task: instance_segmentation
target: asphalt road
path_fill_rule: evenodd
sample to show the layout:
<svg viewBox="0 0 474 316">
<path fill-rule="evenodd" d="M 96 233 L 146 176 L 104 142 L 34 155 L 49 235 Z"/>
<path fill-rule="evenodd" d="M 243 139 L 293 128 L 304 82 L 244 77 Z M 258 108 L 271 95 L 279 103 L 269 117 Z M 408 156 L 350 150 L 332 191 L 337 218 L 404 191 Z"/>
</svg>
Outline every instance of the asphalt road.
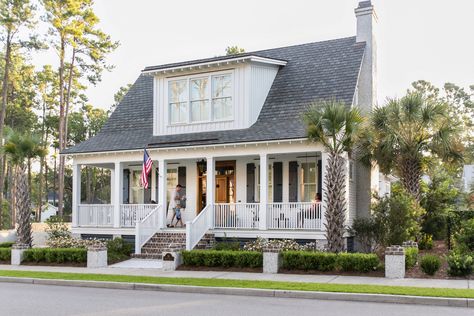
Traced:
<svg viewBox="0 0 474 316">
<path fill-rule="evenodd" d="M 118 316 L 123 315 L 190 315 L 194 316 L 205 315 L 269 315 L 273 316 L 290 315 L 358 316 L 381 315 L 385 316 L 398 315 L 434 316 L 441 315 L 445 316 L 454 315 L 458 316 L 469 315 L 474 315 L 473 309 L 412 305 L 315 300 L 303 299 L 271 298 L 219 295 L 142 291 L 119 290 L 53 286 L 9 283 L 0 283 L 0 316 L 19 315 L 49 316 L 60 315 L 99 315 L 103 316 L 110 315 Z"/>
</svg>

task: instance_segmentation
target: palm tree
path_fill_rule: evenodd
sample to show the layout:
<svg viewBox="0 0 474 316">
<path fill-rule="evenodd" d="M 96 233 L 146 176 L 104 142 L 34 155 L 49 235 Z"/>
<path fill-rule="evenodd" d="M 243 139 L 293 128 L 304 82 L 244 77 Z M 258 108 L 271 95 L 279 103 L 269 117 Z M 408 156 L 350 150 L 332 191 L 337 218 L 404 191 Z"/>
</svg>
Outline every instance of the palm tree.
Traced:
<svg viewBox="0 0 474 316">
<path fill-rule="evenodd" d="M 364 131 L 365 136 L 361 138 L 361 142 L 357 147 L 360 160 L 366 164 L 377 163 L 383 173 L 388 174 L 394 172 L 400 179 L 402 185 L 407 192 L 418 201 L 420 200 L 420 184 L 423 171 L 427 166 L 430 158 L 438 158 L 446 162 L 456 162 L 462 160 L 462 146 L 456 137 L 456 126 L 450 124 L 447 104 L 433 101 L 425 98 L 419 93 L 410 92 L 400 99 L 389 99 L 385 107 L 376 107 L 372 112 L 368 127 Z"/>
<path fill-rule="evenodd" d="M 357 108 L 348 109 L 344 103 L 333 100 L 312 103 L 304 115 L 304 119 L 307 126 L 307 133 L 310 141 L 322 143 L 328 153 L 328 159 L 324 181 L 326 190 L 324 196 L 326 204 L 325 215 L 326 222 L 325 226 L 326 230 L 326 238 L 328 242 L 328 250 L 332 252 L 340 252 L 344 250 L 344 240 L 343 236 L 345 229 L 344 225 L 346 217 L 346 201 L 345 197 L 346 187 L 346 172 L 344 153 L 349 152 L 356 139 L 358 129 L 363 121 L 361 114 Z"/>
<path fill-rule="evenodd" d="M 35 136 L 8 131 L 5 144 L 3 148 L 8 157 L 10 162 L 14 168 L 15 204 L 15 212 L 17 215 L 17 236 L 18 234 L 17 243 L 31 247 L 32 241 L 31 225 L 30 220 L 31 215 L 30 194 L 28 183 L 27 168 L 27 162 L 32 159 L 43 156 L 47 153 L 42 146 L 39 138 Z"/>
</svg>

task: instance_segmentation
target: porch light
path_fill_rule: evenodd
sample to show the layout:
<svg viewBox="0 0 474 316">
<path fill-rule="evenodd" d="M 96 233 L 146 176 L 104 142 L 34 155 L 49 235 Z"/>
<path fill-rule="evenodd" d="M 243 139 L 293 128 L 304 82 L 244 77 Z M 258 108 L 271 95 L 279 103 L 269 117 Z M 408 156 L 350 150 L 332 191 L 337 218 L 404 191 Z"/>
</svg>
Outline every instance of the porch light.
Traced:
<svg viewBox="0 0 474 316">
<path fill-rule="evenodd" d="M 201 174 L 204 174 L 206 171 L 207 164 L 205 160 L 203 159 L 197 162 L 198 169 Z"/>
</svg>

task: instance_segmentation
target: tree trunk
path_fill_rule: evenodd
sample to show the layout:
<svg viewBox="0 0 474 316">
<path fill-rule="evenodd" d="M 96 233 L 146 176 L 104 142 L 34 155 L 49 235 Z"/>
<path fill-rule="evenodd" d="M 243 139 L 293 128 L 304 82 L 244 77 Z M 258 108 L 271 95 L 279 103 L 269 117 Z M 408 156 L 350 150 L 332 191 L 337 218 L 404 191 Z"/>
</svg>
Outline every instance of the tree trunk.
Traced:
<svg viewBox="0 0 474 316">
<path fill-rule="evenodd" d="M 9 71 L 11 59 L 11 32 L 12 31 L 8 30 L 6 36 L 6 42 L 4 64 L 4 73 L 2 85 L 2 100 L 0 112 L 0 142 L 1 140 L 3 145 L 4 128 L 6 112 L 8 91 L 9 75 Z M 1 155 L 0 158 L 1 159 L 0 164 L 0 206 L 3 205 L 5 175 L 4 164 L 5 159 L 5 155 Z M 2 215 L 0 211 L 0 224 Z"/>
<path fill-rule="evenodd" d="M 15 170 L 16 212 L 18 217 L 17 238 L 17 243 L 27 245 L 31 248 L 32 242 L 31 219 L 31 213 L 29 193 L 29 189 L 27 179 L 25 172 L 25 166 L 16 166 Z"/>
<path fill-rule="evenodd" d="M 346 202 L 345 197 L 346 187 L 345 159 L 339 155 L 331 153 L 330 152 L 326 169 L 326 173 L 324 181 L 326 189 L 324 196 L 326 204 L 325 217 L 326 221 L 325 225 L 326 231 L 326 236 L 328 243 L 328 251 L 338 253 L 344 251 L 344 237 L 346 213 Z"/>
<path fill-rule="evenodd" d="M 421 179 L 422 175 L 421 162 L 417 159 L 412 159 L 408 158 L 403 160 L 399 163 L 400 165 L 400 179 L 403 186 L 407 193 L 411 195 L 416 201 L 420 202 L 421 195 Z"/>
<path fill-rule="evenodd" d="M 92 172 L 91 167 L 86 166 L 88 167 L 85 168 L 86 172 L 86 200 L 88 204 L 92 204 L 93 200 L 92 185 Z"/>
<path fill-rule="evenodd" d="M 64 90 L 64 69 L 65 47 L 65 39 L 61 37 L 61 43 L 59 55 L 60 56 L 59 77 L 59 106 L 60 110 L 59 117 L 59 129 L 58 133 L 59 139 L 59 153 L 65 148 L 65 113 Z M 59 159 L 58 174 L 58 214 L 61 218 L 64 214 L 64 209 L 63 211 L 64 203 L 64 187 L 65 159 L 63 155 L 60 155 Z"/>
<path fill-rule="evenodd" d="M 43 202 L 43 190 L 45 179 L 44 180 L 44 175 L 45 157 L 43 156 L 40 160 L 39 184 L 38 191 L 38 205 L 36 217 L 37 222 L 41 222 L 41 217 Z M 41 138 L 42 146 L 45 150 L 46 146 L 46 141 L 45 124 L 46 108 L 46 104 L 43 100 L 42 105 L 42 119 Z"/>
<path fill-rule="evenodd" d="M 72 86 L 74 71 L 74 64 L 76 52 L 76 49 L 73 49 L 72 54 L 71 62 L 70 65 L 68 82 L 66 95 L 65 102 L 65 130 L 64 135 L 65 139 L 64 141 L 66 147 L 68 136 L 68 116 L 70 105 L 70 99 Z"/>
</svg>

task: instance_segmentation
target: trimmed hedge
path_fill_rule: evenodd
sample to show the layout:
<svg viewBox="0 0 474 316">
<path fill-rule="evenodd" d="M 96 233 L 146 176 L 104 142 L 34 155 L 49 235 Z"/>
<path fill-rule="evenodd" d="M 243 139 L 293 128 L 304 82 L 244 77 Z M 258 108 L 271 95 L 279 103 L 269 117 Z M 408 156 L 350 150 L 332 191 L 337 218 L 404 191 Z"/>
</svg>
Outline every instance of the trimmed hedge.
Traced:
<svg viewBox="0 0 474 316">
<path fill-rule="evenodd" d="M 14 242 L 2 242 L 4 243 L 0 243 L 0 248 L 11 248 L 13 246 Z"/>
<path fill-rule="evenodd" d="M 414 247 L 407 247 L 409 248 L 405 248 L 405 267 L 406 269 L 410 269 L 414 267 L 416 264 L 418 260 L 418 255 L 419 251 L 418 248 Z"/>
<path fill-rule="evenodd" d="M 11 249 L 9 248 L 0 248 L 0 261 L 11 261 Z"/>
<path fill-rule="evenodd" d="M 217 250 L 194 250 L 190 251 L 182 251 L 183 260 L 183 264 L 187 266 L 216 267 L 223 267 L 230 268 L 228 267 L 249 268 L 259 268 L 263 266 L 263 254 L 259 252 L 249 251 L 218 250 Z"/>
<path fill-rule="evenodd" d="M 87 263 L 87 249 L 79 248 L 33 248 L 25 250 L 24 255 L 23 262 L 49 263 Z"/>
<path fill-rule="evenodd" d="M 374 254 L 350 253 L 343 253 L 339 254 L 320 252 L 296 251 L 287 251 L 282 253 L 282 268 L 289 270 L 307 270 L 324 271 L 365 272 L 375 271 L 379 267 L 380 261 L 378 257 Z"/>
</svg>

